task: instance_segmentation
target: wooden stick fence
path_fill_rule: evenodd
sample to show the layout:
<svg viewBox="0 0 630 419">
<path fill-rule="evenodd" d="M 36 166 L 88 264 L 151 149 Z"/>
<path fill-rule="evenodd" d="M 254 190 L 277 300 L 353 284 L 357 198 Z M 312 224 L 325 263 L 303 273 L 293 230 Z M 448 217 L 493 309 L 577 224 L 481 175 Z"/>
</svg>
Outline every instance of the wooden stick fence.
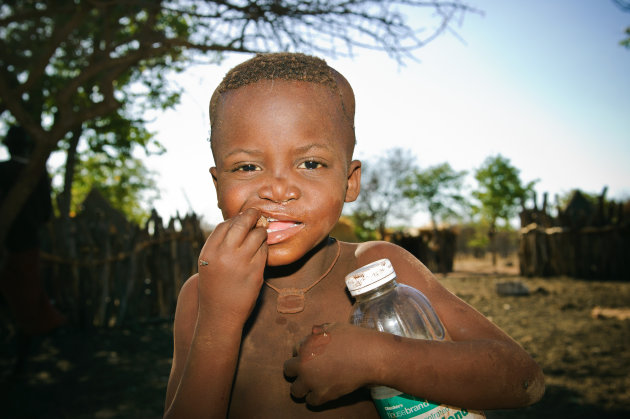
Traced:
<svg viewBox="0 0 630 419">
<path fill-rule="evenodd" d="M 418 258 L 434 273 L 448 273 L 453 271 L 453 265 L 456 248 L 457 235 L 452 229 L 443 229 L 435 231 L 431 229 L 424 229 L 416 232 L 415 234 L 395 233 L 391 236 L 390 240 L 402 247 Z"/>
<path fill-rule="evenodd" d="M 564 275 L 592 279 L 630 280 L 630 224 L 627 215 L 629 210 L 622 204 L 611 202 L 605 202 L 605 188 L 596 204 L 589 202 L 578 190 L 564 209 L 559 209 L 557 216 L 551 217 L 547 211 L 547 200 L 544 196 L 542 208 L 524 209 L 521 215 L 521 235 L 519 251 L 520 270 L 522 275 L 531 276 L 551 276 Z"/>
<path fill-rule="evenodd" d="M 198 217 L 194 214 L 171 218 L 166 228 L 155 210 L 143 229 L 127 222 L 122 215 L 101 203 L 90 211 L 85 211 L 78 217 L 68 220 L 57 219 L 51 224 L 44 241 L 46 245 L 42 253 L 44 264 L 43 273 L 56 304 L 75 323 L 83 327 L 111 327 L 137 322 L 172 318 L 179 290 L 186 279 L 197 271 L 197 258 L 205 239 Z"/>
<path fill-rule="evenodd" d="M 522 275 L 531 276 L 553 276 L 564 275 L 582 278 L 603 279 L 630 280 L 630 230 L 630 226 L 587 227 L 577 230 L 560 227 L 544 228 L 533 223 L 521 230 L 521 239 L 519 253 L 520 270 Z"/>
</svg>

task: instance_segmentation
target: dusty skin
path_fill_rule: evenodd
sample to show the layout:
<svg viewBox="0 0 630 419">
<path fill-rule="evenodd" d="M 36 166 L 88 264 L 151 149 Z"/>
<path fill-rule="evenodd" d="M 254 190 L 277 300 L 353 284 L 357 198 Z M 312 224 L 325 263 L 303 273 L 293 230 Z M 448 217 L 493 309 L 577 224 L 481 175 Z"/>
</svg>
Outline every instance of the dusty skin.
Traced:
<svg viewBox="0 0 630 419">
<path fill-rule="evenodd" d="M 485 412 L 488 418 L 622 418 L 630 417 L 630 353 L 627 349 L 627 340 L 630 335 L 630 320 L 591 317 L 592 308 L 630 308 L 630 282 L 600 281 L 594 282 L 569 278 L 519 278 L 514 257 L 510 266 L 501 258 L 495 274 L 489 262 L 470 259 L 456 261 L 454 273 L 440 279 L 445 286 L 472 304 L 510 334 L 531 354 L 544 370 L 547 384 L 546 393 L 538 404 L 525 409 Z M 11 334 L 4 306 L 0 306 L 0 362 L 2 417 L 15 418 L 161 418 L 172 349 L 172 333 L 169 322 L 139 324 L 132 328 L 85 332 L 68 327 L 52 336 L 39 339 L 33 350 L 30 364 L 19 378 L 10 380 L 8 376 L 13 359 L 15 336 Z M 521 280 L 533 294 L 525 297 L 498 297 L 495 291 L 497 282 Z"/>
</svg>

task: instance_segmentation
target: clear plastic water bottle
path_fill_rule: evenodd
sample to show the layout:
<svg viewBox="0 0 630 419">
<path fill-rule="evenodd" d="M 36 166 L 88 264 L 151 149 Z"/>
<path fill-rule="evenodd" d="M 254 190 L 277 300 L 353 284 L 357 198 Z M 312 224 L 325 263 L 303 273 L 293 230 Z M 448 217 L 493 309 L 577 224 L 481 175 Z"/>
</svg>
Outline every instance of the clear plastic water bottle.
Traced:
<svg viewBox="0 0 630 419">
<path fill-rule="evenodd" d="M 348 290 L 356 300 L 350 320 L 351 324 L 414 339 L 441 340 L 445 338 L 444 327 L 427 298 L 415 288 L 397 283 L 395 271 L 389 259 L 381 259 L 354 271 L 347 275 L 345 279 Z M 429 418 L 433 419 L 464 418 L 485 418 L 484 413 L 432 403 L 426 400 L 405 394 L 395 389 L 383 386 L 372 386 L 370 392 L 381 418 Z"/>
</svg>

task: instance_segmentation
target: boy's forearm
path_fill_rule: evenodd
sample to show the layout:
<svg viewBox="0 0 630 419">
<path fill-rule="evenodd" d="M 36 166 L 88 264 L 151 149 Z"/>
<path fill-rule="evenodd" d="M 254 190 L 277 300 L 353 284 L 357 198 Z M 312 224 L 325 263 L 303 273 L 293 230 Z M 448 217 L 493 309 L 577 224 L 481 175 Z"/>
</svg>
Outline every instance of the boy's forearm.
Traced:
<svg viewBox="0 0 630 419">
<path fill-rule="evenodd" d="M 515 408 L 528 405 L 538 401 L 544 391 L 544 378 L 540 369 L 527 353 L 515 343 L 492 340 L 484 340 L 457 342 L 424 341 L 398 337 L 393 335 L 384 336 L 383 356 L 379 362 L 388 364 L 375 366 L 380 375 L 379 383 L 392 387 L 409 394 L 425 398 L 431 401 L 471 409 Z"/>
<path fill-rule="evenodd" d="M 242 329 L 214 324 L 198 324 L 189 351 L 185 368 L 174 398 L 165 414 L 164 418 L 181 418 L 194 417 L 225 418 L 229 404 L 231 388 L 235 372 L 241 340 Z"/>
</svg>

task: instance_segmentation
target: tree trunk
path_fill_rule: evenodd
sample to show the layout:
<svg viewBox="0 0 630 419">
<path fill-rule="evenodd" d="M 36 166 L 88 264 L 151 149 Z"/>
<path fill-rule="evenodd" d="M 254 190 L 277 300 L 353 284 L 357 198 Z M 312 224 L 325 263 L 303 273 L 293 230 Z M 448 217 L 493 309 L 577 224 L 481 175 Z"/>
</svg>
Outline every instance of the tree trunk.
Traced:
<svg viewBox="0 0 630 419">
<path fill-rule="evenodd" d="M 71 193 L 76 165 L 76 153 L 78 144 L 82 131 L 81 126 L 72 131 L 72 137 L 67 152 L 64 179 L 64 188 L 57 201 L 60 214 L 62 237 L 67 254 L 63 255 L 71 260 L 78 260 L 77 243 L 77 232 L 73 230 L 70 218 L 70 212 L 72 197 Z M 72 280 L 72 284 L 74 284 L 77 290 L 81 289 L 80 278 L 80 272 L 79 267 L 75 264 L 71 264 L 70 269 Z M 81 314 L 77 312 L 75 317 L 82 318 Z M 78 291 L 76 295 L 82 295 Z"/>
<path fill-rule="evenodd" d="M 385 223 L 379 223 L 379 231 L 381 241 L 387 239 L 385 238 L 386 234 L 386 230 Z"/>
<path fill-rule="evenodd" d="M 491 249 L 492 259 L 492 266 L 496 268 L 497 260 L 496 253 L 497 253 L 495 240 L 496 234 L 496 226 L 494 221 L 493 221 L 490 226 L 488 233 L 490 249 Z"/>
<path fill-rule="evenodd" d="M 73 182 L 76 165 L 77 148 L 80 137 L 82 133 L 82 128 L 80 127 L 73 131 L 72 138 L 67 151 L 64 179 L 64 188 L 57 201 L 61 217 L 63 220 L 67 220 L 69 216 L 71 207 L 72 197 L 71 191 L 72 191 Z"/>
<path fill-rule="evenodd" d="M 444 259 L 444 242 L 441 237 L 439 232 L 436 217 L 434 213 L 430 213 L 430 217 L 432 226 L 433 233 L 431 247 L 434 252 L 434 256 L 436 260 L 437 264 L 437 271 L 442 274 L 447 275 L 447 271 L 446 266 Z"/>
<path fill-rule="evenodd" d="M 46 170 L 46 163 L 57 142 L 49 138 L 44 141 L 38 140 L 34 151 L 31 155 L 28 163 L 18 178 L 16 182 L 9 191 L 4 201 L 0 207 L 0 243 L 4 249 L 4 242 L 11 225 L 35 188 L 39 181 L 40 177 Z"/>
</svg>

